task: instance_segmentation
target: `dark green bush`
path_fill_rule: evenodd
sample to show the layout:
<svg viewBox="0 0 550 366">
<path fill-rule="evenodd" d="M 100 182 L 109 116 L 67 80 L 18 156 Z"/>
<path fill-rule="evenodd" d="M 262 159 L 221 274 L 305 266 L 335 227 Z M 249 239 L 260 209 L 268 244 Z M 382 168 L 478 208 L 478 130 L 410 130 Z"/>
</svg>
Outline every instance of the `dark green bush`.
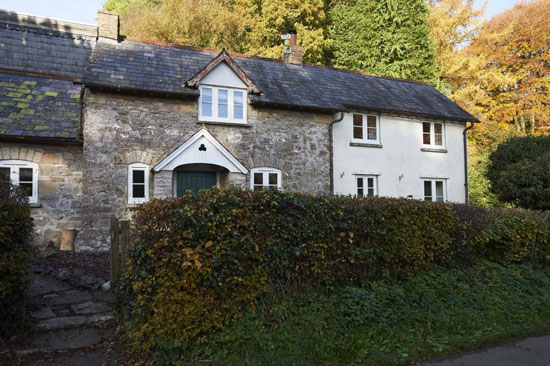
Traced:
<svg viewBox="0 0 550 366">
<path fill-rule="evenodd" d="M 255 307 L 257 299 L 271 288 L 286 291 L 305 291 L 314 287 L 364 286 L 374 280 L 392 278 L 402 279 L 440 267 L 446 268 L 474 264 L 482 259 L 504 264 L 521 263 L 544 265 L 550 263 L 550 214 L 511 209 L 487 209 L 403 199 L 375 198 L 356 199 L 347 197 L 316 196 L 272 190 L 252 192 L 232 188 L 202 192 L 198 195 L 160 201 L 154 200 L 138 209 L 134 217 L 134 248 L 130 256 L 129 266 L 120 288 L 129 318 L 129 334 L 137 344 L 149 350 L 168 345 L 187 345 L 213 330 L 221 328 Z M 362 293 L 346 293 L 346 300 L 361 299 Z"/>
<path fill-rule="evenodd" d="M 526 209 L 550 210 L 550 136 L 530 136 L 528 137 L 517 137 L 499 145 L 496 151 L 490 155 L 490 160 L 487 172 L 487 176 L 491 183 L 491 188 L 501 201 L 513 204 Z"/>
<path fill-rule="evenodd" d="M 159 341 L 184 341 L 222 326 L 255 306 L 255 300 L 272 285 L 288 288 L 304 288 L 319 284 L 332 285 L 351 285 L 386 276 L 401 277 L 427 270 L 450 261 L 452 237 L 459 223 L 458 218 L 451 206 L 404 199 L 359 199 L 318 196 L 272 191 L 251 192 L 234 189 L 206 191 L 199 195 L 161 201 L 156 200 L 139 208 L 134 217 L 136 243 L 128 272 L 121 288 L 127 301 L 132 323 L 130 334 L 141 344 L 152 347 Z"/>
<path fill-rule="evenodd" d="M 32 237 L 33 221 L 30 215 L 30 209 L 24 194 L 10 184 L 4 181 L 0 181 L 0 337 L 5 337 L 17 331 L 25 321 L 25 311 L 27 300 L 26 292 L 31 281 L 31 274 L 29 261 Z"/>
<path fill-rule="evenodd" d="M 457 261 L 471 263 L 482 258 L 503 264 L 518 263 L 530 263 L 537 266 L 542 266 L 550 263 L 550 213 L 524 210 L 499 208 L 487 209 L 479 207 L 460 205 L 455 205 L 456 210 L 465 225 L 462 234 L 457 236 L 455 254 Z"/>
</svg>

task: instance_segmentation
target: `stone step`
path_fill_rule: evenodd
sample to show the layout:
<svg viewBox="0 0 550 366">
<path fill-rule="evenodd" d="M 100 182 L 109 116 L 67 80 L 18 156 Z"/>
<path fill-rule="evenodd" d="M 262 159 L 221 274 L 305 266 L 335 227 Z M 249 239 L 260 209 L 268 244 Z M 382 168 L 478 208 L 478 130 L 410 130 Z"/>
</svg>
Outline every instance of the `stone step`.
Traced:
<svg viewBox="0 0 550 366">
<path fill-rule="evenodd" d="M 115 321 L 115 317 L 111 314 L 109 313 L 106 313 L 102 314 L 96 314 L 89 316 L 87 320 L 87 324 L 92 325 L 100 325 L 102 326 L 106 324 L 109 324 Z"/>
<path fill-rule="evenodd" d="M 55 330 L 75 328 L 80 327 L 85 325 L 98 326 L 102 326 L 109 323 L 113 322 L 115 318 L 112 314 L 108 313 L 101 313 L 99 314 L 95 314 L 88 316 L 79 315 L 77 316 L 64 316 L 47 319 L 39 321 L 36 325 L 36 330 L 41 331 L 50 331 Z"/>
<path fill-rule="evenodd" d="M 72 291 L 59 294 L 50 294 L 43 297 L 41 302 L 48 306 L 63 305 L 69 305 L 76 304 L 88 301 L 92 299 L 91 295 L 87 292 L 81 291 Z"/>
<path fill-rule="evenodd" d="M 64 317 L 57 317 L 43 320 L 39 321 L 36 325 L 36 329 L 40 331 L 45 331 L 61 329 L 73 328 L 85 325 L 87 320 L 85 316 L 66 316 Z"/>
<path fill-rule="evenodd" d="M 40 320 L 52 318 L 56 316 L 49 306 L 36 311 L 30 313 L 31 318 L 38 320 Z"/>
<path fill-rule="evenodd" d="M 32 343 L 27 348 L 14 350 L 15 355 L 19 357 L 34 356 L 41 355 L 42 359 L 46 354 L 49 357 L 58 357 L 54 354 L 62 355 L 68 352 L 88 348 L 96 345 L 106 339 L 109 339 L 115 332 L 114 328 L 79 328 L 73 329 L 58 330 L 45 333 L 37 334 Z M 96 364 L 101 366 L 101 363 Z"/>
<path fill-rule="evenodd" d="M 45 349 L 49 351 L 70 350 L 86 348 L 101 342 L 102 338 L 98 331 L 92 328 L 85 328 L 81 329 L 71 329 L 59 330 L 54 332 L 44 333 L 37 336 L 33 342 L 34 348 Z"/>
<path fill-rule="evenodd" d="M 35 279 L 29 291 L 29 295 L 32 297 L 40 296 L 51 293 L 58 293 L 64 291 L 70 290 L 70 286 L 62 282 L 50 277 L 46 276 L 38 275 Z"/>
<path fill-rule="evenodd" d="M 108 311 L 109 311 L 109 306 L 105 303 L 100 303 L 89 301 L 83 303 L 72 305 L 71 307 L 75 313 L 80 315 L 91 314 L 104 313 Z"/>
</svg>

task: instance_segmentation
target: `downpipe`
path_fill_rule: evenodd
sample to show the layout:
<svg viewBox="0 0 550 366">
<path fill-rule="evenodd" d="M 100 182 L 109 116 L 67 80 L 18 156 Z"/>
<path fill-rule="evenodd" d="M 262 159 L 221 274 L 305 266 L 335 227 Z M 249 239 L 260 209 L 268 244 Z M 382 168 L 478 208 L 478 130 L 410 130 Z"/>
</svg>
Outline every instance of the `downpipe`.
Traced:
<svg viewBox="0 0 550 366">
<path fill-rule="evenodd" d="M 465 184 L 465 204 L 469 206 L 469 187 L 468 166 L 468 146 L 467 142 L 468 138 L 468 131 L 472 129 L 474 126 L 474 122 L 470 122 L 470 126 L 464 129 L 463 133 L 464 155 L 464 162 Z"/>
<path fill-rule="evenodd" d="M 333 125 L 342 121 L 345 115 L 345 112 L 340 112 L 340 117 L 337 119 L 332 121 L 329 126 L 329 163 L 330 185 L 330 194 L 334 194 L 334 151 L 333 130 Z"/>
</svg>

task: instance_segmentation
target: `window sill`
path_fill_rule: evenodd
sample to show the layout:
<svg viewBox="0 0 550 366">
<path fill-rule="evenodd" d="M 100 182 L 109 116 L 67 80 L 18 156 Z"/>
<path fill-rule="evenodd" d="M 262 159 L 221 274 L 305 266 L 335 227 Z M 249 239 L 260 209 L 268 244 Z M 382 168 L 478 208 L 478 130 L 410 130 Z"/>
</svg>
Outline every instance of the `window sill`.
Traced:
<svg viewBox="0 0 550 366">
<path fill-rule="evenodd" d="M 448 153 L 448 151 L 447 149 L 435 148 L 421 148 L 421 151 L 426 152 L 443 153 Z"/>
<path fill-rule="evenodd" d="M 145 202 L 141 203 L 127 203 L 127 209 L 135 209 L 141 206 L 142 205 L 146 204 L 148 202 Z"/>
<path fill-rule="evenodd" d="M 378 148 L 382 148 L 383 146 L 382 144 L 372 143 L 364 143 L 354 142 L 350 142 L 350 146 L 357 147 L 363 147 Z"/>
<path fill-rule="evenodd" d="M 31 209 L 34 208 L 42 208 L 42 204 L 40 203 L 29 203 L 29 205 Z"/>
<path fill-rule="evenodd" d="M 229 122 L 225 122 L 205 121 L 200 121 L 196 124 L 203 125 L 212 125 L 234 127 L 247 128 L 251 128 L 252 126 L 246 123 Z"/>
</svg>

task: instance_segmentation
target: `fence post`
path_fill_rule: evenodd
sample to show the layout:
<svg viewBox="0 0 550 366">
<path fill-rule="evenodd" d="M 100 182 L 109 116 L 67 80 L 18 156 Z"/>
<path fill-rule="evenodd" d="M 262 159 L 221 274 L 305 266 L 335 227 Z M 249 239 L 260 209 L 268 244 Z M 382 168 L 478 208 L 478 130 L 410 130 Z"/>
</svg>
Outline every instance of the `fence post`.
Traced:
<svg viewBox="0 0 550 366">
<path fill-rule="evenodd" d="M 121 274 L 125 270 L 126 266 L 127 256 L 128 258 L 128 252 L 130 248 L 130 224 L 128 220 L 120 220 L 121 236 L 121 244 L 120 248 L 121 264 Z"/>
<path fill-rule="evenodd" d="M 111 285 L 114 285 L 118 280 L 120 267 L 119 254 L 119 237 L 120 231 L 119 220 L 116 218 L 111 218 L 111 234 L 110 257 L 110 273 Z"/>
</svg>

